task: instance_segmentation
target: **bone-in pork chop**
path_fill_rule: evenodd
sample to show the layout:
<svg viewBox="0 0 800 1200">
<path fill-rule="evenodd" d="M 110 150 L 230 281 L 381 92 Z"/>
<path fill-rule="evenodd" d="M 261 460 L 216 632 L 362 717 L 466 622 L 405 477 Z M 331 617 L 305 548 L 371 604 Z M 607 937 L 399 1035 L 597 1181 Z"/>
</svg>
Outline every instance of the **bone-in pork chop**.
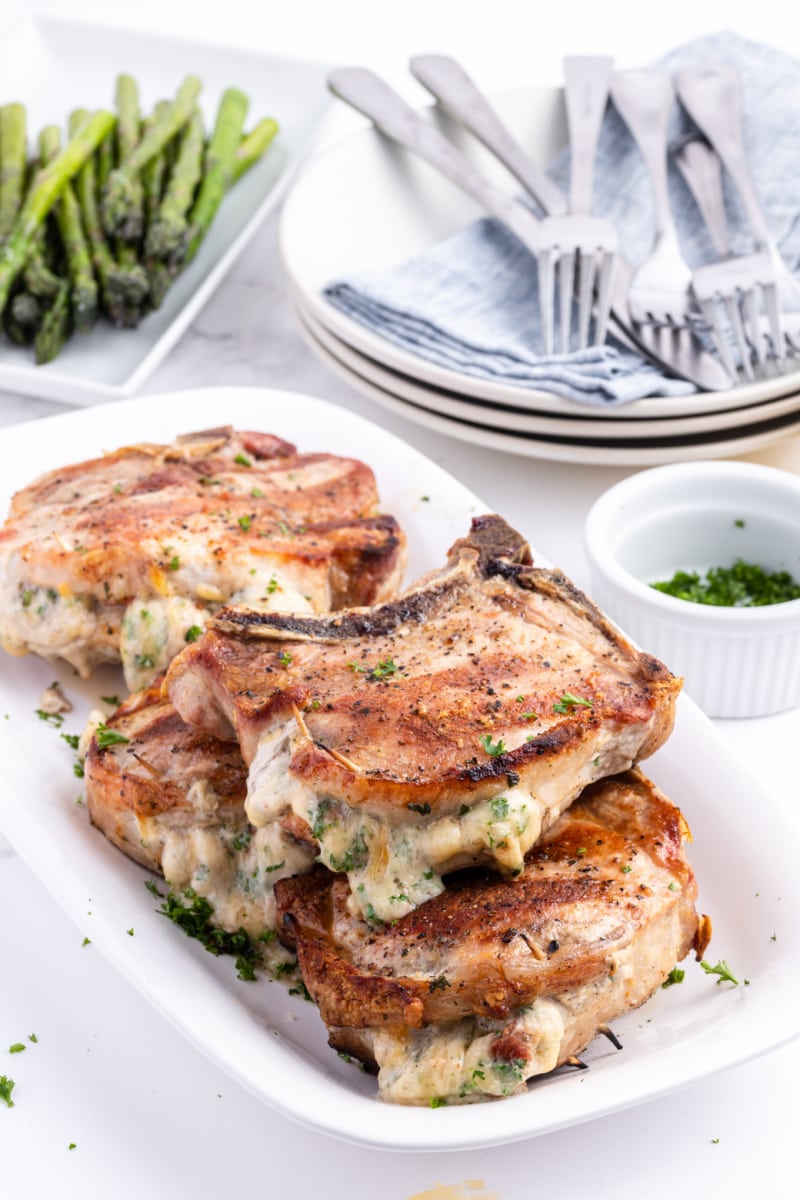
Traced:
<svg viewBox="0 0 800 1200">
<path fill-rule="evenodd" d="M 377 494 L 372 470 L 357 460 L 322 454 L 297 455 L 293 446 L 270 435 L 221 429 L 179 437 L 173 445 L 137 445 L 46 474 L 14 497 L 9 518 L 0 530 L 0 642 L 8 652 L 66 659 L 85 677 L 100 661 L 122 662 L 130 689 L 146 687 L 222 603 L 237 600 L 285 611 L 311 612 L 377 601 L 391 594 L 400 579 L 404 541 L 394 519 L 377 515 Z"/>
<path fill-rule="evenodd" d="M 387 926 L 352 916 L 347 878 L 317 868 L 312 874 L 282 881 L 276 887 L 279 927 L 287 943 L 296 949 L 303 978 L 329 1030 L 331 1045 L 378 1068 L 381 1095 L 399 1103 L 461 1102 L 519 1091 L 530 1077 L 551 1070 L 585 1047 L 601 1026 L 644 1002 L 693 946 L 700 959 L 710 936 L 710 922 L 695 912 L 696 884 L 682 847 L 688 831 L 679 811 L 637 770 L 590 786 L 527 856 L 523 874 L 514 882 L 483 872 L 470 871 L 451 878 L 445 892 Z"/>
<path fill-rule="evenodd" d="M 349 874 L 354 903 L 363 915 L 392 920 L 441 892 L 443 874 L 482 861 L 510 875 L 521 872 L 525 853 L 586 785 L 652 754 L 670 733 L 679 683 L 660 662 L 635 650 L 561 573 L 532 567 L 525 541 L 498 516 L 475 519 L 470 535 L 453 546 L 447 565 L 387 604 L 322 616 L 264 613 L 244 607 L 223 609 L 205 636 L 174 660 L 167 679 L 171 698 L 184 719 L 221 738 L 237 737 L 249 768 L 247 812 L 254 827 L 268 826 L 291 813 L 307 824 L 326 867 Z"/>
</svg>

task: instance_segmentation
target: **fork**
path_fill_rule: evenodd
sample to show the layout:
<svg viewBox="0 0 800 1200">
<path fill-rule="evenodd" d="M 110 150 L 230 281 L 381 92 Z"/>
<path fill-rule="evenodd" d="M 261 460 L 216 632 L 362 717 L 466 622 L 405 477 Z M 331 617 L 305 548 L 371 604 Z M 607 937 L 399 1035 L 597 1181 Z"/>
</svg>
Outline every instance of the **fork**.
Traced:
<svg viewBox="0 0 800 1200">
<path fill-rule="evenodd" d="M 628 296 L 630 313 L 635 322 L 682 327 L 690 324 L 696 310 L 691 290 L 692 275 L 681 251 L 669 201 L 667 168 L 668 160 L 668 125 L 676 96 L 670 78 L 662 72 L 647 70 L 631 70 L 615 74 L 611 86 L 612 99 L 635 141 L 646 163 L 653 191 L 655 236 L 651 253 L 633 275 Z"/>
<path fill-rule="evenodd" d="M 619 249 L 617 232 L 611 220 L 591 215 L 594 168 L 598 140 L 608 98 L 613 59 L 601 56 L 569 56 L 564 59 L 565 96 L 571 153 L 569 211 L 566 215 L 554 215 L 543 222 L 543 233 L 549 245 L 540 257 L 539 269 L 545 276 L 544 285 L 552 295 L 554 290 L 553 265 L 557 263 L 560 298 L 560 333 L 561 353 L 567 352 L 576 269 L 578 278 L 578 349 L 587 347 L 593 297 L 596 289 L 594 344 L 604 344 L 611 305 L 614 264 Z"/>
<path fill-rule="evenodd" d="M 570 203 L 509 132 L 471 78 L 453 58 L 433 54 L 413 57 L 408 64 L 413 76 L 427 88 L 447 112 L 474 134 L 514 175 L 545 212 L 540 234 L 547 244 L 538 257 L 538 271 L 550 301 L 543 309 L 543 334 L 546 353 L 553 353 L 555 268 L 557 264 L 560 305 L 560 351 L 567 354 L 570 342 L 573 294 L 577 260 L 579 284 L 577 320 L 578 349 L 586 348 L 596 279 L 600 281 L 594 307 L 595 327 L 594 344 L 604 343 L 610 313 L 612 272 L 618 249 L 617 233 L 610 221 L 590 216 L 593 167 L 597 141 L 608 94 L 612 59 L 573 57 L 565 60 L 567 106 L 573 152 L 572 189 Z"/>
<path fill-rule="evenodd" d="M 728 233 L 728 224 L 723 196 L 721 163 L 702 133 L 687 133 L 673 144 L 670 154 L 684 179 L 702 217 L 719 260 L 735 260 Z M 751 327 L 748 339 L 736 301 L 729 297 L 726 308 L 744 373 L 751 371 L 751 345 L 755 331 Z M 694 289 L 706 307 L 715 305 L 715 278 L 718 264 L 713 263 L 696 269 L 697 283 Z M 782 312 L 783 335 L 792 353 L 799 349 L 800 312 L 790 313 Z M 736 370 L 728 338 L 723 336 L 724 330 L 710 325 L 728 370 Z M 752 347 L 761 360 L 759 348 L 767 340 L 772 341 L 765 327 L 765 317 L 757 317 L 758 336 Z M 711 287 L 703 282 L 711 274 Z"/>
<path fill-rule="evenodd" d="M 765 308 L 772 353 L 779 369 L 784 367 L 787 345 L 781 305 L 800 307 L 800 291 L 785 266 L 765 220 L 749 170 L 743 136 L 741 89 L 738 73 L 727 67 L 692 67 L 678 73 L 677 88 L 682 104 L 709 141 L 737 186 L 756 245 L 756 253 L 708 265 L 695 272 L 693 283 L 698 299 L 720 345 L 726 344 L 725 325 L 720 321 L 717 299 L 722 301 L 742 357 L 742 366 L 748 378 L 755 378 L 747 342 L 747 336 L 763 369 L 767 363 L 767 346 L 761 334 L 759 295 Z"/>
</svg>

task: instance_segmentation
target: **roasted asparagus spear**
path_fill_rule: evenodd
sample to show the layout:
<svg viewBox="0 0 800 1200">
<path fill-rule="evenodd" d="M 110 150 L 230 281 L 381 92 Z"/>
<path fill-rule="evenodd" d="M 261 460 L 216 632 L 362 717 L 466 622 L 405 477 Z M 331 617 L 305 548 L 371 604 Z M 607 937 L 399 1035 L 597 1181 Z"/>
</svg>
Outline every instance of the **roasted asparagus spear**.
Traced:
<svg viewBox="0 0 800 1200">
<path fill-rule="evenodd" d="M 22 200 L 26 170 L 27 150 L 26 119 L 25 109 L 21 104 L 13 103 L 0 108 L 0 243 L 10 234 Z"/>
<path fill-rule="evenodd" d="M 183 262 L 189 263 L 196 253 L 233 178 L 236 155 L 241 141 L 248 107 L 248 98 L 237 88 L 228 88 L 223 95 L 205 158 L 205 170 L 197 197 L 191 212 L 189 236 Z"/>
<path fill-rule="evenodd" d="M 271 118 L 264 118 L 255 126 L 251 132 L 243 137 L 236 152 L 233 174 L 234 183 L 261 158 L 279 131 L 279 125 Z"/>
<path fill-rule="evenodd" d="M 62 152 L 49 164 L 39 168 L 0 256 L 0 313 L 5 307 L 12 283 L 24 265 L 33 236 L 52 208 L 66 184 L 91 156 L 99 143 L 113 125 L 113 114 L 101 111 L 95 113 L 84 122 Z"/>
<path fill-rule="evenodd" d="M 189 230 L 188 218 L 197 185 L 202 175 L 204 148 L 204 127 L 200 111 L 195 109 L 181 136 L 178 152 L 156 219 L 148 231 L 146 242 L 146 256 L 155 259 L 170 259 L 174 256 L 179 258 Z"/>
<path fill-rule="evenodd" d="M 136 200 L 141 191 L 140 173 L 147 163 L 163 150 L 169 140 L 177 134 L 190 119 L 202 86 L 201 82 L 196 76 L 187 76 L 164 116 L 154 122 L 147 134 L 135 147 L 124 150 L 120 141 L 119 165 L 110 175 L 105 187 L 103 198 L 103 219 L 106 230 L 132 240 L 140 236 L 142 231 L 141 205 L 137 207 Z"/>
</svg>

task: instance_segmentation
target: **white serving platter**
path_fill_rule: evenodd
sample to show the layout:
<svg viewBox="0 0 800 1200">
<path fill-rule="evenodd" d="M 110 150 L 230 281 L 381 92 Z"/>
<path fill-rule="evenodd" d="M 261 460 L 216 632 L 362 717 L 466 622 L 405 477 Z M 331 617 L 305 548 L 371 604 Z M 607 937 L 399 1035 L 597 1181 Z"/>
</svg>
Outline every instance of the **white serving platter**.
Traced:
<svg viewBox="0 0 800 1200">
<path fill-rule="evenodd" d="M 204 85 L 200 101 L 207 128 L 211 128 L 223 89 L 236 85 L 250 98 L 247 127 L 268 115 L 279 121 L 280 133 L 261 160 L 227 194 L 194 262 L 175 281 L 159 311 L 148 315 L 135 330 L 119 330 L 103 319 L 88 335 L 72 337 L 54 362 L 36 367 L 32 347 L 15 347 L 5 336 L 0 341 L 0 388 L 82 406 L 135 393 L 177 341 L 225 275 L 288 184 L 297 165 L 310 148 L 330 101 L 324 83 L 327 68 L 324 64 L 137 31 L 42 15 L 16 25 L 0 41 L 0 103 L 15 99 L 26 105 L 30 139 L 48 122 L 64 126 L 70 111 L 77 106 L 113 108 L 115 76 L 125 70 L 139 81 L 143 111 L 149 111 L 160 98 L 173 96 L 185 74 L 199 74 Z"/>
<path fill-rule="evenodd" d="M 0 658 L 0 753 L 3 763 L 0 827 L 42 881 L 96 946 L 153 1005 L 200 1050 L 267 1105 L 312 1128 L 362 1145 L 409 1151 L 464 1149 L 524 1139 L 641 1103 L 782 1045 L 800 1032 L 795 998 L 800 984 L 799 882 L 796 867 L 796 831 L 782 809 L 691 701 L 680 700 L 676 733 L 647 767 L 654 778 L 682 807 L 695 835 L 690 856 L 700 882 L 700 908 L 713 916 L 715 932 L 708 958 L 726 958 L 742 983 L 721 985 L 688 960 L 684 984 L 658 992 L 644 1007 L 613 1024 L 625 1048 L 618 1053 L 602 1038 L 586 1051 L 591 1070 L 544 1077 L 525 1094 L 501 1102 L 433 1110 L 396 1108 L 376 1101 L 374 1081 L 333 1055 L 315 1009 L 272 982 L 239 983 L 230 960 L 214 959 L 155 912 L 157 902 L 142 885 L 149 876 L 90 827 L 71 768 L 73 755 L 57 731 L 34 716 L 43 688 L 58 676 L 76 708 L 65 720 L 64 732 L 76 732 L 98 696 L 121 690 L 121 676 L 107 668 L 84 684 L 67 669 L 35 659 Z M 156 396 L 54 417 L 1 431 L 3 510 L 11 493 L 40 472 L 128 442 L 167 440 L 180 432 L 232 422 L 238 427 L 273 430 L 309 449 L 360 455 L 376 469 L 383 507 L 397 516 L 409 536 L 411 576 L 437 564 L 484 505 L 458 482 L 399 439 L 347 411 L 305 395 L 261 389 L 217 388 Z"/>
<path fill-rule="evenodd" d="M 737 427 L 729 434 L 685 436 L 676 439 L 648 440 L 646 431 L 639 441 L 615 439 L 609 436 L 601 440 L 582 437 L 582 426 L 570 436 L 543 437 L 543 431 L 529 432 L 511 420 L 506 428 L 488 423 L 480 415 L 468 421 L 446 414 L 432 388 L 425 396 L 426 404 L 418 393 L 424 385 L 406 388 L 375 382 L 375 372 L 362 373 L 354 368 L 355 360 L 338 352 L 342 343 L 332 341 L 333 335 L 317 335 L 318 325 L 299 304 L 296 310 L 300 330 L 312 351 L 350 386 L 385 409 L 422 427 L 473 445 L 541 460 L 588 465 L 634 467 L 749 454 L 775 445 L 792 434 L 800 422 L 795 402 L 788 403 L 788 411 L 761 426 L 757 423 Z"/>
<path fill-rule="evenodd" d="M 428 386 L 565 418 L 593 415 L 610 421 L 691 416 L 753 405 L 800 389 L 800 371 L 719 392 L 700 393 L 679 397 L 652 396 L 615 408 L 593 408 L 544 391 L 484 380 L 438 366 L 376 334 L 335 308 L 322 293 L 326 285 L 335 280 L 387 269 L 429 249 L 483 214 L 475 203 L 428 165 L 387 140 L 370 126 L 324 151 L 308 163 L 288 194 L 281 213 L 280 250 L 291 285 L 307 311 L 339 339 L 376 362 Z M 561 88 L 528 87 L 491 94 L 490 101 L 520 142 L 539 163 L 551 162 L 568 138 Z M 495 182 L 517 193 L 520 187 L 480 144 L 433 105 L 420 108 L 421 115 L 440 127 L 467 157 Z"/>
</svg>

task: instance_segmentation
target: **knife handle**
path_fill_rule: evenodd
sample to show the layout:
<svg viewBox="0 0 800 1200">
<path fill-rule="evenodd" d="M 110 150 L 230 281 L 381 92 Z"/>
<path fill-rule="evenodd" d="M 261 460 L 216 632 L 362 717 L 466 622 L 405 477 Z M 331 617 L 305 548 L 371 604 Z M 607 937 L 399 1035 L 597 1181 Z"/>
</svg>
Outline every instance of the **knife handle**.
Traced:
<svg viewBox="0 0 800 1200">
<path fill-rule="evenodd" d="M 513 136 L 471 78 L 455 59 L 447 56 L 433 54 L 413 57 L 409 63 L 410 72 L 434 97 L 446 112 L 474 135 L 509 170 L 547 215 L 564 215 L 568 210 L 566 198 L 552 182 L 543 169 L 536 164 Z"/>
</svg>

